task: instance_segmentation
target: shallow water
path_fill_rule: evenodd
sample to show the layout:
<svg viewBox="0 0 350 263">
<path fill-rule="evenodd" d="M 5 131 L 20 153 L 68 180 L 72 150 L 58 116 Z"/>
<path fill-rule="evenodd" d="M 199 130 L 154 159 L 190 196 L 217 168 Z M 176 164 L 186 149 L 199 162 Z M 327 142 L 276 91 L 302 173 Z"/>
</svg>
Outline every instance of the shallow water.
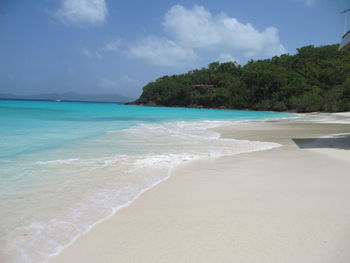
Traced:
<svg viewBox="0 0 350 263">
<path fill-rule="evenodd" d="M 293 117 L 294 115 L 286 113 L 196 109 L 129 106 L 114 104 L 92 103 L 0 100 L 0 212 L 0 262 L 41 262 L 59 251 L 98 222 L 112 215 L 121 207 L 127 205 L 140 194 L 168 177 L 172 168 L 182 162 L 205 158 L 217 158 L 222 156 L 273 148 L 279 145 L 272 143 L 242 141 L 220 138 L 219 134 L 207 129 L 221 125 L 227 122 Z"/>
</svg>

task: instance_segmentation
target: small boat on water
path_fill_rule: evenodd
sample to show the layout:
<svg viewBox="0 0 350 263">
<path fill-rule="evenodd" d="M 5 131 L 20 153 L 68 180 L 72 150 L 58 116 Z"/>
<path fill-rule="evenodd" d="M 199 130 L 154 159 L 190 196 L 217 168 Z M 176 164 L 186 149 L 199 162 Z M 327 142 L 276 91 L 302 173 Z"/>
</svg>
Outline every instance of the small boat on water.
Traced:
<svg viewBox="0 0 350 263">
<path fill-rule="evenodd" d="M 61 100 L 59 99 L 57 99 L 56 102 L 61 102 Z"/>
</svg>

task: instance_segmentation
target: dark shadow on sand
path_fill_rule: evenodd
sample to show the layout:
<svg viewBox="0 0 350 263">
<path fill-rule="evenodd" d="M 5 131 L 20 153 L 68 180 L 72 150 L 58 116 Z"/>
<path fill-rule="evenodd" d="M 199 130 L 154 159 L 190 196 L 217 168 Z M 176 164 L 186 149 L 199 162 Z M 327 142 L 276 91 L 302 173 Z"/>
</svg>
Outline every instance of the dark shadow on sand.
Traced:
<svg viewBox="0 0 350 263">
<path fill-rule="evenodd" d="M 292 139 L 297 146 L 301 149 L 323 148 L 329 148 L 346 150 L 350 150 L 350 134 L 346 134 L 344 135 L 337 135 L 332 138 L 317 138 L 297 139 Z"/>
</svg>

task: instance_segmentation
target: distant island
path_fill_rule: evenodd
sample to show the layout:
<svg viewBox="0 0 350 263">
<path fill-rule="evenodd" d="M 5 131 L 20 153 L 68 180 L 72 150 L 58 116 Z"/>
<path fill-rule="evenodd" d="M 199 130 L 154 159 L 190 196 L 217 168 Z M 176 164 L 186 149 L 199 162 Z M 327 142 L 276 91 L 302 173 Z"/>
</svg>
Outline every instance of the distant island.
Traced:
<svg viewBox="0 0 350 263">
<path fill-rule="evenodd" d="M 4 94 L 0 94 L 0 99 L 12 99 L 35 100 L 44 100 L 65 101 L 73 101 L 96 102 L 117 102 L 122 103 L 129 102 L 134 100 L 134 98 L 124 96 L 117 94 L 80 94 L 72 92 L 65 93 L 54 93 L 44 94 L 30 95 L 22 96 L 24 95 Z"/>
<path fill-rule="evenodd" d="M 319 47 L 307 46 L 297 49 L 297 54 L 293 55 L 286 54 L 263 60 L 249 61 L 246 65 L 242 66 L 234 62 L 221 63 L 215 62 L 209 64 L 207 68 L 192 70 L 185 74 L 169 76 L 164 76 L 146 85 L 140 98 L 130 104 L 157 106 L 199 107 L 212 108 L 241 109 L 303 112 L 322 111 L 330 112 L 345 111 L 350 111 L 350 51 L 344 52 L 338 52 L 338 45 L 328 45 Z"/>
</svg>

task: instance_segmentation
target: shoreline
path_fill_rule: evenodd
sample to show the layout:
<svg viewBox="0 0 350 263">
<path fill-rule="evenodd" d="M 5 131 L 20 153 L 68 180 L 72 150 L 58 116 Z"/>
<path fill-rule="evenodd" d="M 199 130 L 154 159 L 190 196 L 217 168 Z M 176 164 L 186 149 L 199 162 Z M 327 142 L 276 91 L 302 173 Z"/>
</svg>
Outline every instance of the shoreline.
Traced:
<svg viewBox="0 0 350 263">
<path fill-rule="evenodd" d="M 158 206 L 162 207 L 176 218 L 181 217 L 189 212 L 184 208 L 171 209 L 168 205 L 182 199 L 179 193 L 172 193 L 174 198 L 169 197 L 169 192 L 163 188 L 174 191 L 174 188 L 181 186 L 184 180 L 193 179 L 191 173 L 195 173 L 208 163 L 212 170 L 222 170 L 223 177 L 230 177 L 227 173 L 236 167 L 229 164 L 235 162 L 239 168 L 243 164 L 239 162 L 250 160 L 253 161 L 260 158 L 271 155 L 275 158 L 279 157 L 277 153 L 292 154 L 289 152 L 300 154 L 301 149 L 294 149 L 289 137 L 292 135 L 308 135 L 312 137 L 338 133 L 336 131 L 350 132 L 349 125 L 341 124 L 309 123 L 311 122 L 297 124 L 293 131 L 284 130 L 282 126 L 287 125 L 289 130 L 291 125 L 299 121 L 297 120 L 291 120 L 284 122 L 283 120 L 275 121 L 255 122 L 243 122 L 213 129 L 219 131 L 223 138 L 233 138 L 237 139 L 267 141 L 281 143 L 282 147 L 266 151 L 255 152 L 239 154 L 232 157 L 222 157 L 216 160 L 205 161 L 201 160 L 181 165 L 175 168 L 172 176 L 161 184 L 149 190 L 129 206 L 119 210 L 117 214 L 102 222 L 97 225 L 89 232 L 77 239 L 73 244 L 62 251 L 59 255 L 49 258 L 48 262 L 73 262 L 78 259 L 85 262 L 113 262 L 118 259 L 121 262 L 165 262 L 163 261 L 157 261 L 153 256 L 155 251 L 151 249 L 147 249 L 146 243 L 140 241 L 145 241 L 143 236 L 135 232 L 133 236 L 137 242 L 129 248 L 124 246 L 118 253 L 107 253 L 113 247 L 113 243 L 123 244 L 125 242 L 131 241 L 127 233 L 123 232 L 123 227 L 127 227 L 130 231 L 134 228 L 141 228 L 140 230 L 145 231 L 143 223 L 138 220 L 138 217 L 143 217 L 147 209 L 154 208 Z M 203 196 L 193 204 L 193 198 L 188 198 L 183 205 L 186 206 L 201 205 L 207 192 L 216 191 L 222 192 L 222 186 L 212 189 L 210 185 L 215 183 L 215 178 L 206 170 L 202 172 L 208 181 L 204 183 L 204 189 L 199 190 L 199 195 Z M 157 233 L 169 232 L 169 239 L 166 239 L 167 242 L 182 241 L 175 238 L 177 230 L 176 223 L 171 229 L 165 228 Z M 162 227 L 162 220 L 169 221 L 169 213 L 155 218 L 150 215 L 151 222 L 158 222 Z M 142 251 L 139 258 L 127 257 L 130 252 L 131 247 Z M 340 154 L 328 153 L 335 150 L 331 149 L 326 152 L 326 159 L 330 157 L 339 161 L 336 157 Z M 210 210 L 201 208 L 199 213 L 204 219 Z M 83 256 L 81 251 L 86 251 L 86 249 L 95 251 L 97 253 L 88 253 L 88 256 Z M 176 256 L 180 255 L 174 253 L 174 261 L 171 259 L 164 260 L 167 262 L 176 262 Z M 185 224 L 183 228 L 190 232 L 194 226 L 191 227 Z M 190 188 L 196 187 L 196 180 L 191 180 Z M 111 234 L 116 231 L 125 234 L 116 236 Z M 195 261 L 197 260 L 191 253 L 187 255 Z M 322 150 L 317 150 L 316 154 L 320 154 L 325 154 Z M 324 131 L 324 125 L 330 125 L 328 130 Z M 125 221 L 125 218 L 132 219 L 132 222 Z M 161 246 L 161 243 L 154 242 L 156 246 Z M 203 226 L 202 231 L 205 232 L 207 227 Z M 169 253 L 173 251 L 168 247 L 167 248 Z M 108 255 L 103 257 L 104 251 Z M 146 256 L 147 260 L 140 260 Z M 223 191 L 226 196 L 230 194 Z M 222 208 L 227 208 L 227 203 Z M 256 129 L 260 128 L 260 134 Z M 191 192 L 185 192 L 188 194 L 191 196 Z M 235 132 L 232 134 L 233 126 Z M 158 198 L 152 199 L 154 195 Z M 236 201 L 230 197 L 232 202 Z M 216 204 L 221 207 L 223 204 Z M 251 241 L 253 246 L 256 243 Z M 316 153 L 311 152 L 311 156 Z M 253 175 L 255 171 L 250 171 Z M 148 232 L 148 236 L 153 236 Z M 199 241 L 202 236 L 198 236 Z M 241 167 L 243 170 L 248 168 Z M 211 207 L 213 211 L 216 208 Z M 209 260 L 203 262 L 212 262 Z M 186 178 L 183 174 L 187 174 Z M 224 241 L 222 245 L 226 244 Z"/>
<path fill-rule="evenodd" d="M 24 198 L 3 200 L 4 216 L 1 221 L 4 231 L 1 241 L 1 258 L 5 261 L 45 262 L 49 255 L 56 254 L 78 237 L 87 232 L 98 222 L 109 217 L 116 210 L 132 199 L 144 189 L 168 175 L 168 169 L 189 160 L 209 159 L 270 147 L 271 143 L 219 139 L 220 134 L 210 129 L 239 119 L 250 119 L 285 117 L 290 114 L 271 114 L 263 112 L 259 114 L 244 112 L 237 113 L 204 111 L 198 111 L 182 116 L 182 111 L 171 111 L 169 115 L 164 108 L 159 113 L 169 117 L 155 116 L 153 111 L 142 113 L 144 120 L 124 129 L 108 129 L 109 120 L 102 127 L 97 126 L 98 134 L 86 140 L 76 140 L 77 144 L 64 144 L 60 149 L 29 155 L 27 160 L 10 160 L 8 171 L 20 164 L 23 169 L 34 167 L 36 181 L 43 183 L 20 193 Z M 97 119 L 105 120 L 104 116 L 118 116 L 121 111 L 116 114 L 104 114 Z M 42 135 L 50 126 L 43 123 Z M 110 106 L 95 109 L 99 110 L 112 110 Z M 21 184 L 21 182 L 8 185 L 15 188 Z M 76 131 L 79 136 L 85 134 L 84 130 Z M 40 108 L 40 104 L 33 103 L 33 108 Z M 51 197 L 53 202 L 47 202 L 47 196 Z M 62 136 L 58 134 L 52 134 L 58 139 Z M 54 109 L 58 104 L 50 103 Z M 160 121 L 153 122 L 154 117 Z M 12 213 L 18 216 L 11 218 Z M 182 117 L 177 121 L 177 115 Z M 220 118 L 233 120 L 219 120 Z M 87 127 L 92 123 L 87 122 Z M 38 138 L 33 135 L 33 140 Z M 80 109 L 80 105 L 74 105 Z M 34 148 L 38 145 L 33 143 Z"/>
<path fill-rule="evenodd" d="M 172 175 L 172 171 L 177 169 L 188 163 L 196 162 L 201 161 L 212 161 L 223 157 L 225 156 L 215 157 L 209 156 L 205 158 L 196 159 L 185 161 L 181 164 L 176 164 L 172 167 L 170 169 L 165 177 L 148 186 L 138 193 L 131 199 L 125 203 L 117 207 L 113 207 L 113 212 L 109 215 L 105 217 L 100 219 L 91 225 L 89 226 L 87 230 L 74 237 L 70 242 L 65 245 L 58 248 L 57 251 L 49 255 L 47 259 L 43 262 L 49 262 L 53 258 L 59 256 L 65 249 L 69 247 L 82 237 L 90 232 L 93 228 L 115 216 L 119 211 L 130 206 L 146 192 L 156 187 L 163 182 L 168 180 Z M 300 118 L 297 113 L 295 117 L 274 117 L 266 119 L 249 120 L 235 121 L 215 121 L 211 120 L 205 121 L 201 121 L 189 122 L 193 124 L 204 122 L 220 122 L 221 124 L 217 124 L 209 128 L 205 128 L 205 130 L 212 131 L 218 134 L 220 139 L 225 139 L 220 137 L 220 132 L 215 130 L 219 127 L 226 125 L 221 123 L 237 124 L 242 123 L 256 122 L 275 121 L 283 120 L 288 119 Z M 281 147 L 281 145 L 274 143 L 270 143 L 270 145 L 259 148 L 252 150 L 244 151 L 228 155 L 226 156 L 232 156 L 249 153 L 271 150 L 271 149 Z M 241 141 L 245 141 L 252 142 L 247 140 L 238 140 Z M 264 144 L 266 142 L 255 142 L 260 143 Z M 112 130 L 108 132 L 113 132 Z"/>
</svg>

